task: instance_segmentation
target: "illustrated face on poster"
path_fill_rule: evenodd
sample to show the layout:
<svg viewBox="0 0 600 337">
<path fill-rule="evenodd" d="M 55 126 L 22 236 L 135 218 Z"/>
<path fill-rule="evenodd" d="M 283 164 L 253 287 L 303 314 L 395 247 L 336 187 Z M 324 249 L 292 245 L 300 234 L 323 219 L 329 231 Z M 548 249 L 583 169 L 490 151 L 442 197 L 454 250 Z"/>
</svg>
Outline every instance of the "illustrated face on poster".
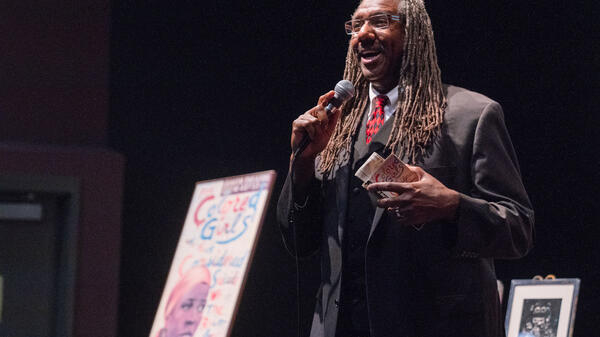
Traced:
<svg viewBox="0 0 600 337">
<path fill-rule="evenodd" d="M 523 303 L 523 308 L 520 325 L 519 333 L 519 337 L 557 337 L 557 332 L 562 299 L 525 299 Z"/>
<path fill-rule="evenodd" d="M 171 292 L 168 299 L 165 311 L 165 325 L 160 333 L 160 337 L 174 337 L 193 336 L 202 320 L 202 316 L 206 303 L 210 285 L 210 273 L 207 268 L 201 267 L 197 267 L 189 270 L 186 274 L 175 286 Z"/>
</svg>

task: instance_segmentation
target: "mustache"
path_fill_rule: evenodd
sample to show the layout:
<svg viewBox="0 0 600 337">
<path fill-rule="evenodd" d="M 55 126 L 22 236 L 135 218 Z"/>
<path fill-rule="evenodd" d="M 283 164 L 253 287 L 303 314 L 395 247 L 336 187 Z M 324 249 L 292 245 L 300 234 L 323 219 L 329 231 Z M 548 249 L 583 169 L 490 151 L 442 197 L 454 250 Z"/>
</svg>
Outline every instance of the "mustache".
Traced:
<svg viewBox="0 0 600 337">
<path fill-rule="evenodd" d="M 359 57 L 362 56 L 372 54 L 376 54 L 384 52 L 385 49 L 381 46 L 375 46 L 377 47 L 361 48 L 362 47 L 355 48 L 355 52 Z"/>
<path fill-rule="evenodd" d="M 380 53 L 385 51 L 385 47 L 381 44 L 376 41 L 371 43 L 366 44 L 363 42 L 357 44 L 353 47 L 353 51 L 356 55 L 361 56 L 368 53 Z"/>
</svg>

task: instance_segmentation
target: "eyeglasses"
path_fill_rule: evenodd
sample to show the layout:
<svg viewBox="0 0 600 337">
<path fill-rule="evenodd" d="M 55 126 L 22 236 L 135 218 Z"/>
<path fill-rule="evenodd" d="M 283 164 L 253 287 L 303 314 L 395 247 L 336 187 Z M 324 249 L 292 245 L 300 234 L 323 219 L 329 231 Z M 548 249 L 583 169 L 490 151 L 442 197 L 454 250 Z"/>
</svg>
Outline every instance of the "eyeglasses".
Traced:
<svg viewBox="0 0 600 337">
<path fill-rule="evenodd" d="M 390 25 L 391 21 L 400 22 L 400 16 L 396 15 L 381 13 L 383 14 L 376 14 L 366 18 L 367 19 L 355 19 L 345 22 L 345 30 L 347 34 L 352 36 L 358 34 L 358 33 L 365 23 L 365 21 L 368 21 L 370 25 L 376 29 L 380 30 L 387 29 Z"/>
</svg>

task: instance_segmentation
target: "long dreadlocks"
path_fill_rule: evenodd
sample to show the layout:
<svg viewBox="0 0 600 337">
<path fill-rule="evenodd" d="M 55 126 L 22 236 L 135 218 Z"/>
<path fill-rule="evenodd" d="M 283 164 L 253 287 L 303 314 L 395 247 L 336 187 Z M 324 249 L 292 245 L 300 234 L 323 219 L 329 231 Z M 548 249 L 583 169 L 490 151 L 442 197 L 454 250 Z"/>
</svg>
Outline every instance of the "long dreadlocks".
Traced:
<svg viewBox="0 0 600 337">
<path fill-rule="evenodd" d="M 386 149 L 408 159 L 412 163 L 416 163 L 419 157 L 424 155 L 428 146 L 441 126 L 446 102 L 442 87 L 441 74 L 438 64 L 432 27 L 423 0 L 401 0 L 398 10 L 405 19 L 405 39 L 399 81 L 399 99 L 395 112 L 392 130 L 386 145 Z M 362 73 L 357 56 L 349 46 L 347 54 L 344 78 L 355 84 L 356 95 L 342 106 L 342 115 L 327 146 L 321 153 L 318 170 L 325 174 L 330 173 L 336 164 L 336 159 L 342 162 L 348 159 L 353 136 L 356 134 L 368 104 L 369 83 Z"/>
</svg>

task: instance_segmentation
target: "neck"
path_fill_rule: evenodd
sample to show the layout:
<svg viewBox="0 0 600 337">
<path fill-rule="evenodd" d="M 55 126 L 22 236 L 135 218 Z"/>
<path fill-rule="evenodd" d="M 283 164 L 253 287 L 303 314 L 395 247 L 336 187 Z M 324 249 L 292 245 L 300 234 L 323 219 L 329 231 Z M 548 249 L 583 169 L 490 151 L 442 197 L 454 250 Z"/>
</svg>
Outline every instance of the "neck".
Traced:
<svg viewBox="0 0 600 337">
<path fill-rule="evenodd" d="M 398 85 L 398 83 L 394 83 L 394 81 L 390 81 L 389 83 L 377 82 L 373 82 L 371 83 L 374 89 L 381 94 L 386 94 L 392 89 L 396 86 Z"/>
</svg>

